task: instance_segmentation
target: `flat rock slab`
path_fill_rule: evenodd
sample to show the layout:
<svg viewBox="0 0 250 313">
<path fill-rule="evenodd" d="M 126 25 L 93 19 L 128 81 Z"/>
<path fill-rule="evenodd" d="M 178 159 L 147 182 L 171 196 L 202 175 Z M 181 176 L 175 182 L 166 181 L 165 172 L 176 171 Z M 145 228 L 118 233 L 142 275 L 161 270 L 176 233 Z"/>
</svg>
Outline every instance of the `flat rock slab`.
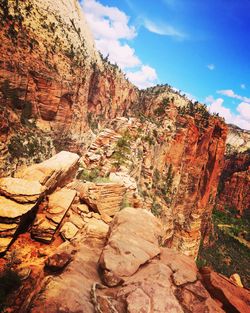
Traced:
<svg viewBox="0 0 250 313">
<path fill-rule="evenodd" d="M 41 213 L 37 215 L 31 230 L 32 236 L 34 239 L 41 240 L 46 242 L 50 242 L 52 240 L 55 233 L 62 220 L 69 209 L 76 195 L 76 191 L 65 188 L 63 188 L 55 192 L 49 196 L 48 207 L 45 213 Z"/>
<path fill-rule="evenodd" d="M 19 172 L 16 176 L 24 179 L 33 181 L 35 180 L 39 182 L 43 185 L 49 190 L 54 188 L 57 186 L 61 186 L 73 178 L 74 178 L 77 169 L 78 163 L 80 157 L 77 154 L 65 151 L 61 151 L 61 152 L 57 154 L 51 158 L 41 163 L 33 165 Z"/>
<path fill-rule="evenodd" d="M 0 222 L 3 220 L 7 219 L 11 219 L 15 220 L 19 218 L 31 210 L 35 205 L 34 203 L 22 204 L 10 199 L 3 197 L 5 196 L 0 196 Z"/>
<path fill-rule="evenodd" d="M 103 274 L 103 280 L 108 285 L 114 285 L 119 282 L 119 278 L 128 277 L 134 274 L 140 266 L 160 253 L 158 242 L 158 240 L 161 234 L 161 229 L 160 224 L 156 218 L 149 212 L 143 209 L 125 208 L 116 214 L 110 226 L 109 234 L 109 238 L 100 258 L 99 264 Z"/>
<path fill-rule="evenodd" d="M 22 203 L 26 203 L 35 202 L 41 197 L 45 189 L 38 181 L 30 181 L 25 179 L 9 177 L 5 177 L 7 178 L 1 178 L 0 181 L 0 194 L 18 202 Z"/>
</svg>

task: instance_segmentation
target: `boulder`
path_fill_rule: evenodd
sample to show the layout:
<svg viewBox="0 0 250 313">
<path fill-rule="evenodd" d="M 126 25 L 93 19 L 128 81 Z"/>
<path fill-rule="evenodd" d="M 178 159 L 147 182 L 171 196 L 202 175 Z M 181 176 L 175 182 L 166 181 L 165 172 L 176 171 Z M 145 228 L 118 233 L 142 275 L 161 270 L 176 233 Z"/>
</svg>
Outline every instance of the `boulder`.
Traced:
<svg viewBox="0 0 250 313">
<path fill-rule="evenodd" d="M 72 261 L 72 256 L 69 254 L 65 252 L 60 252 L 62 253 L 56 253 L 48 258 L 45 262 L 45 265 L 46 269 L 52 272 L 56 272 L 61 271 Z"/>
<path fill-rule="evenodd" d="M 77 234 L 78 230 L 78 229 L 74 224 L 70 222 L 68 222 L 64 223 L 64 224 L 60 230 L 60 232 L 63 238 L 67 240 L 69 240 L 73 238 Z"/>
<path fill-rule="evenodd" d="M 56 191 L 49 196 L 48 204 L 47 208 L 43 211 L 38 213 L 32 227 L 31 233 L 33 238 L 39 240 L 47 242 L 51 241 L 57 229 L 65 215 L 69 209 L 76 195 L 76 191 L 65 188 L 63 188 L 57 191 Z"/>
<path fill-rule="evenodd" d="M 198 313 L 202 312 L 213 313 L 223 313 L 222 304 L 213 300 L 208 292 L 197 278 L 197 269 L 194 262 L 191 258 L 167 248 L 162 248 L 160 256 L 140 267 L 136 273 L 129 277 L 123 277 L 124 281 L 119 280 L 120 286 L 113 288 L 104 289 L 101 287 L 95 289 L 96 308 L 100 309 L 100 312 L 138 313 L 145 312 L 151 313 L 174 312 L 187 312 Z M 111 277 L 115 283 L 115 278 Z"/>
<path fill-rule="evenodd" d="M 112 275 L 117 278 L 129 277 L 135 273 L 141 265 L 145 263 L 160 253 L 160 250 L 158 244 L 158 240 L 161 234 L 161 230 L 159 222 L 152 214 L 145 210 L 142 209 L 126 208 L 116 214 L 110 226 L 108 242 L 102 253 L 99 261 L 99 265 L 103 275 L 103 281 L 108 285 L 110 285 Z"/>
<path fill-rule="evenodd" d="M 16 175 L 16 177 L 21 178 L 32 181 L 37 181 L 44 186 L 49 190 L 65 185 L 68 182 L 73 179 L 76 173 L 78 166 L 78 162 L 80 157 L 77 154 L 65 151 L 61 151 L 61 152 L 57 154 L 51 158 L 43 162 L 26 168 L 20 171 Z"/>
<path fill-rule="evenodd" d="M 109 226 L 106 223 L 101 220 L 95 219 L 96 218 L 91 218 L 86 225 L 84 231 L 85 229 L 86 235 L 87 237 L 93 239 L 102 240 L 106 239 L 109 230 Z"/>
<path fill-rule="evenodd" d="M 104 213 L 110 216 L 112 216 L 121 209 L 126 189 L 123 184 L 115 183 L 102 183 L 82 182 L 78 181 L 73 184 L 69 187 L 77 190 L 80 194 L 80 199 L 83 201 L 95 211 L 102 215 Z"/>
</svg>

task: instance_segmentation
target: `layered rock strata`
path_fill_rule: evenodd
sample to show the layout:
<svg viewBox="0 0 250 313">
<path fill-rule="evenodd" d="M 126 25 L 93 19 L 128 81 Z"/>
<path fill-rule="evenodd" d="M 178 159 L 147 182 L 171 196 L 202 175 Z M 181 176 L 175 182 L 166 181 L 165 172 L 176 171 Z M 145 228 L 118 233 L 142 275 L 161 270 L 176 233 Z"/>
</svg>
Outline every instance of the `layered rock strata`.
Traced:
<svg viewBox="0 0 250 313">
<path fill-rule="evenodd" d="M 49 242 L 52 240 L 55 233 L 62 220 L 69 209 L 76 195 L 76 191 L 71 190 L 63 188 L 55 192 L 48 197 L 48 204 L 43 210 L 38 213 L 32 227 L 31 233 L 33 238 L 47 242 Z"/>
<path fill-rule="evenodd" d="M 124 197 L 126 190 L 125 185 L 121 184 L 109 182 L 105 183 L 94 183 L 88 182 L 82 183 L 77 181 L 74 188 L 79 192 L 79 196 L 81 200 L 87 204 L 93 211 L 97 212 L 102 215 L 102 214 L 106 214 L 112 216 L 121 209 Z"/>
<path fill-rule="evenodd" d="M 44 193 L 45 189 L 39 182 L 35 181 L 30 181 L 23 179 L 9 177 L 0 179 L 0 253 L 4 253 L 15 238 L 20 229 L 24 227 L 28 219 L 34 214 L 37 207 L 38 202 L 42 197 Z"/>
<path fill-rule="evenodd" d="M 34 237 L 48 241 L 51 240 L 57 228 L 70 206 L 76 194 L 76 191 L 61 189 L 63 190 L 49 196 L 49 207 L 46 214 L 37 213 L 39 202 L 54 189 L 74 178 L 78 165 L 79 155 L 63 151 L 46 161 L 24 169 L 18 173 L 19 178 L 8 177 L 0 179 L 0 253 L 4 253 L 20 231 L 24 230 L 36 215 L 36 219 L 32 232 Z"/>
</svg>

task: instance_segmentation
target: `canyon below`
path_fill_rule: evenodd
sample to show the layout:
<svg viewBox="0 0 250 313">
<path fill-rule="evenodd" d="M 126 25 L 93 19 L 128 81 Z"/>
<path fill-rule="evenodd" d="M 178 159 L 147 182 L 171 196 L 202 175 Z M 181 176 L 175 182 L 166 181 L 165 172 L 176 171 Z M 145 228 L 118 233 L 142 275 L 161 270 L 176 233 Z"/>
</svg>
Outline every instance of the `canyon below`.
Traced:
<svg viewBox="0 0 250 313">
<path fill-rule="evenodd" d="M 167 84 L 140 90 L 129 81 L 117 65 L 110 62 L 97 51 L 82 9 L 77 0 L 31 0 L 25 1 L 3 0 L 0 4 L 0 245 L 0 312 L 11 313 L 95 313 L 133 313 L 250 312 L 249 230 L 250 204 L 250 132 L 227 123 L 217 114 L 210 114 L 204 104 L 192 101 Z"/>
</svg>

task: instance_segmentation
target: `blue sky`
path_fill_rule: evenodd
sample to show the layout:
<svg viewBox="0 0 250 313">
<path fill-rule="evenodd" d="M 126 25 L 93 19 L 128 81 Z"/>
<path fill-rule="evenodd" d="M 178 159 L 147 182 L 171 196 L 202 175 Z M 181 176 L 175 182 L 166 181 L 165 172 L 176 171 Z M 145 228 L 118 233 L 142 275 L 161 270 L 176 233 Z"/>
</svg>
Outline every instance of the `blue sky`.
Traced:
<svg viewBox="0 0 250 313">
<path fill-rule="evenodd" d="M 128 78 L 138 86 L 144 88 L 159 83 L 167 83 L 196 99 L 208 105 L 211 111 L 220 113 L 230 123 L 234 123 L 243 128 L 250 129 L 250 0 L 211 0 L 207 1 L 193 0 L 159 0 L 155 1 L 147 0 L 83 0 L 81 2 L 86 16 L 95 38 L 97 48 L 105 55 L 109 54 L 110 61 L 117 63 L 127 74 Z"/>
</svg>

